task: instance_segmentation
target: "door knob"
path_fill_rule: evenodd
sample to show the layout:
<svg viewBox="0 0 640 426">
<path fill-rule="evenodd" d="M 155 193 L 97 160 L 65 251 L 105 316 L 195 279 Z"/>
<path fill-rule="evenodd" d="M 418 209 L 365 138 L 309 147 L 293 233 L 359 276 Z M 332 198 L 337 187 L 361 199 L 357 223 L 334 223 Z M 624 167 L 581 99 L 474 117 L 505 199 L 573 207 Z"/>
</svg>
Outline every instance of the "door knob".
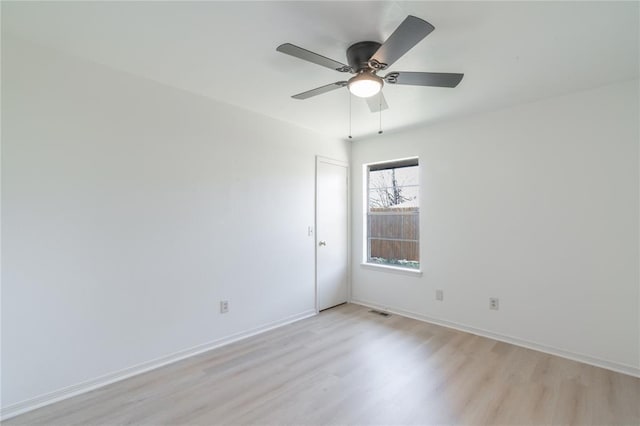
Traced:
<svg viewBox="0 0 640 426">
<path fill-rule="evenodd" d="M 319 246 L 326 246 L 326 241 L 319 241 Z"/>
</svg>

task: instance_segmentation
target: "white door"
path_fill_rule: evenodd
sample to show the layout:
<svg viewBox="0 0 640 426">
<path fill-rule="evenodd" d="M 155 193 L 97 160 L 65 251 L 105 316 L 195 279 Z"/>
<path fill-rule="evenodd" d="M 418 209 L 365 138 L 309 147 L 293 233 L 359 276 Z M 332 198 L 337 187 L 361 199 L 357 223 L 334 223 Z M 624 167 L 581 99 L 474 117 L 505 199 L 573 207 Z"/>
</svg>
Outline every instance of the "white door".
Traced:
<svg viewBox="0 0 640 426">
<path fill-rule="evenodd" d="M 348 169 L 347 163 L 318 157 L 316 164 L 316 268 L 317 310 L 323 310 L 346 302 L 348 297 L 348 286 L 347 282 L 348 268 Z"/>
</svg>

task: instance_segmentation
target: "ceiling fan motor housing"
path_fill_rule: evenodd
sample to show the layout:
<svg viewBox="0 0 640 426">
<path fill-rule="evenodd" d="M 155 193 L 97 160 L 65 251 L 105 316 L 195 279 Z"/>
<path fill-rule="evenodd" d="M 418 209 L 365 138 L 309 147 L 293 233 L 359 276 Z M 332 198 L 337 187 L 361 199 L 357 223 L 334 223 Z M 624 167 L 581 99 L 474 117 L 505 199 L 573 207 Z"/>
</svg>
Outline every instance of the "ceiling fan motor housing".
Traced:
<svg viewBox="0 0 640 426">
<path fill-rule="evenodd" d="M 347 57 L 348 63 L 354 72 L 358 72 L 364 69 L 369 69 L 368 63 L 371 57 L 374 55 L 381 45 L 381 43 L 370 41 L 362 41 L 364 42 L 359 42 L 352 45 L 347 49 Z"/>
</svg>

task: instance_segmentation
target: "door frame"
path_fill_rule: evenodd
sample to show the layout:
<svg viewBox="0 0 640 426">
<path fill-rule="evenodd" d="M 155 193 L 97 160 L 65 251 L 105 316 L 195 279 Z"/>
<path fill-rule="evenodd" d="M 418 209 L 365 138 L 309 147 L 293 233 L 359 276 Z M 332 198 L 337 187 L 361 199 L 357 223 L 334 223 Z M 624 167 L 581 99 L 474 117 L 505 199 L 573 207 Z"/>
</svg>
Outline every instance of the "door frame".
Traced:
<svg viewBox="0 0 640 426">
<path fill-rule="evenodd" d="M 319 241 L 318 236 L 318 178 L 319 164 L 324 163 L 344 167 L 346 171 L 347 180 L 346 185 L 347 209 L 347 222 L 346 226 L 347 232 L 347 236 L 346 240 L 347 244 L 347 275 L 346 279 L 347 283 L 347 302 L 351 302 L 352 298 L 351 285 L 351 196 L 351 190 L 350 186 L 351 182 L 350 169 L 348 162 L 318 155 L 316 155 L 315 170 L 315 175 L 314 202 L 315 206 L 314 229 L 314 278 L 315 300 L 315 313 L 319 314 L 318 297 L 318 245 Z"/>
</svg>

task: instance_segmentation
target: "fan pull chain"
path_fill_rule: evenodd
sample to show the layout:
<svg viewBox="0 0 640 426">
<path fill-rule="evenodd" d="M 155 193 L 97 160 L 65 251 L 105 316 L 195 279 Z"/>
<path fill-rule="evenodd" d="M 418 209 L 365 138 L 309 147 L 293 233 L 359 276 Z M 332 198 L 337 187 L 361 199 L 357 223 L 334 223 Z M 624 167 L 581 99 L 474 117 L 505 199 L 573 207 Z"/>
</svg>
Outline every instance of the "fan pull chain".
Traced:
<svg viewBox="0 0 640 426">
<path fill-rule="evenodd" d="M 380 90 L 379 95 L 379 129 L 378 134 L 382 134 L 383 133 L 382 126 L 382 93 Z"/>
<path fill-rule="evenodd" d="M 348 90 L 349 102 L 349 133 L 348 138 L 351 139 L 352 139 L 352 111 L 351 102 L 352 96 L 350 92 Z"/>
</svg>

